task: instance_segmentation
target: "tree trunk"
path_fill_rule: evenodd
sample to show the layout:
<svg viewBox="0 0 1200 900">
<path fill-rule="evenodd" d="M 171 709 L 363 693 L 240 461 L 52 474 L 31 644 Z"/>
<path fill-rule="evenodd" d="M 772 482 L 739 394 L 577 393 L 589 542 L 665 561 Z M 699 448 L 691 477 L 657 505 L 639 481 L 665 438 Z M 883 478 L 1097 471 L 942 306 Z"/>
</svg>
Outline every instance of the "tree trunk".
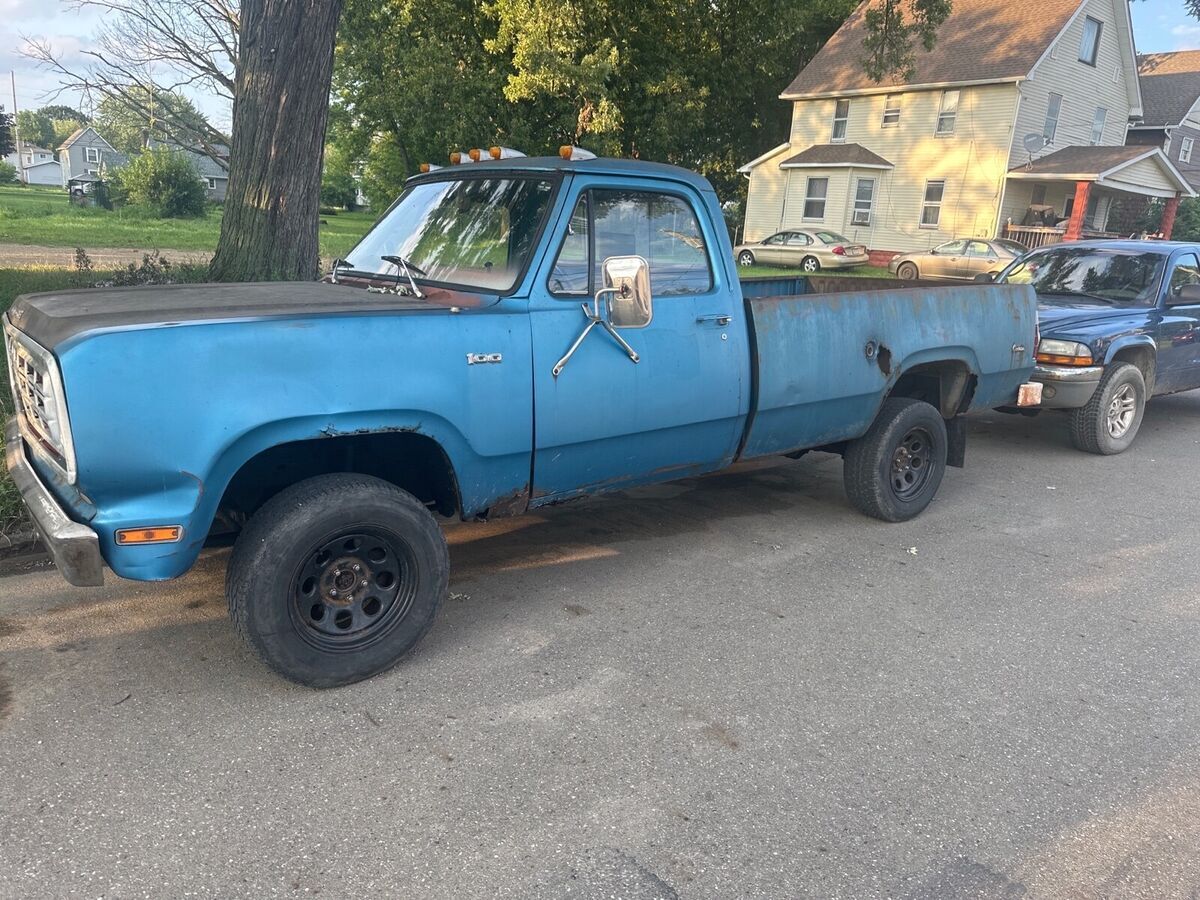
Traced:
<svg viewBox="0 0 1200 900">
<path fill-rule="evenodd" d="M 239 59 L 232 123 L 232 143 L 228 186 L 218 246 L 210 267 L 210 277 L 215 281 L 310 280 L 319 274 L 319 198 L 335 36 L 343 0 L 242 0 Z"/>
</svg>

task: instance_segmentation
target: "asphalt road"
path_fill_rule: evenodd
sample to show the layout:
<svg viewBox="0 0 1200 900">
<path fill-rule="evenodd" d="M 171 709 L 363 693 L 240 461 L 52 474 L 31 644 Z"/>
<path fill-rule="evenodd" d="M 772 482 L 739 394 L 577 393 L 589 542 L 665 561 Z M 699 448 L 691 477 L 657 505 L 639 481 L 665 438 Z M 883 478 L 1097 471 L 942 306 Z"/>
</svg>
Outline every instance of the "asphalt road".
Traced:
<svg viewBox="0 0 1200 900">
<path fill-rule="evenodd" d="M 966 471 L 950 471 L 934 506 L 914 523 L 888 526 L 855 515 L 842 498 L 839 459 L 821 455 L 631 493 L 530 517 L 452 530 L 453 596 L 417 653 L 391 673 L 349 689 L 314 693 L 274 679 L 234 640 L 222 602 L 223 554 L 209 555 L 188 578 L 166 586 L 118 582 L 93 591 L 68 588 L 52 570 L 0 580 L 0 894 L 5 897 L 380 896 L 448 898 L 1195 897 L 1200 890 L 1200 395 L 1153 402 L 1135 448 L 1119 458 L 1088 457 L 1069 448 L 1062 419 L 988 416 L 975 426 Z"/>
</svg>

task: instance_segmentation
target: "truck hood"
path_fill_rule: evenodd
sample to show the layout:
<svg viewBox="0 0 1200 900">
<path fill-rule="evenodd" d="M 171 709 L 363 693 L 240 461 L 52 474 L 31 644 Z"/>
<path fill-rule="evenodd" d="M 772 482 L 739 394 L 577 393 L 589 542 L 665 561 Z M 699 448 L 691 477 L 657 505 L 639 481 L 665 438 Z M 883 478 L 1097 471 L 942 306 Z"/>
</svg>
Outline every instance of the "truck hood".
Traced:
<svg viewBox="0 0 1200 900">
<path fill-rule="evenodd" d="M 1076 302 L 1060 297 L 1047 298 L 1039 295 L 1038 311 L 1039 329 L 1043 337 L 1084 329 L 1089 330 L 1103 330 L 1109 327 L 1119 327 L 1118 323 L 1132 319 L 1145 320 L 1150 310 L 1146 307 L 1112 306 L 1099 303 Z"/>
<path fill-rule="evenodd" d="M 313 282 L 271 282 L 236 284 L 196 284 L 87 289 L 22 295 L 15 300 L 8 315 L 13 325 L 51 351 L 81 334 L 94 331 L 139 327 L 168 327 L 184 323 L 304 316 L 341 315 L 366 312 L 425 313 L 444 313 L 456 308 L 479 308 L 497 303 L 498 296 L 434 288 L 423 288 L 424 298 L 369 292 L 362 286 Z"/>
</svg>

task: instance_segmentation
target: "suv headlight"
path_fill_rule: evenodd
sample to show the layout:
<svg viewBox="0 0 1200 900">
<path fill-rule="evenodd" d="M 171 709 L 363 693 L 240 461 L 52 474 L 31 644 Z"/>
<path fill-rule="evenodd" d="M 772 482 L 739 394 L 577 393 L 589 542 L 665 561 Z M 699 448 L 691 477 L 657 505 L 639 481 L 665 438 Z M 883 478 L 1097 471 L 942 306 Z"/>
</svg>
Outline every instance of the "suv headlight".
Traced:
<svg viewBox="0 0 1200 900">
<path fill-rule="evenodd" d="M 1093 365 L 1093 357 L 1088 346 L 1078 342 L 1050 339 L 1041 339 L 1037 346 L 1036 361 L 1042 364 L 1080 367 Z"/>
</svg>

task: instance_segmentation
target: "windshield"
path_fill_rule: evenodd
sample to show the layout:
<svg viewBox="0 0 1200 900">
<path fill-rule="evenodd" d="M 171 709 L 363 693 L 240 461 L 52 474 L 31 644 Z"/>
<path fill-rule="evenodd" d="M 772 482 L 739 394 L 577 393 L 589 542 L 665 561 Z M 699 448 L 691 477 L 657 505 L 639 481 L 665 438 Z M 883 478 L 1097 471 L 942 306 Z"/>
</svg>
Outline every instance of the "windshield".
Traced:
<svg viewBox="0 0 1200 900">
<path fill-rule="evenodd" d="M 1165 258 L 1161 253 L 1085 246 L 1063 246 L 1034 253 L 1011 265 L 997 280 L 1014 284 L 1031 284 L 1038 295 L 1055 296 L 1065 295 L 1111 303 L 1127 303 L 1149 306 L 1157 301 Z"/>
<path fill-rule="evenodd" d="M 437 282 L 500 292 L 511 290 L 523 272 L 536 242 L 536 237 L 548 209 L 554 185 L 550 179 L 505 177 L 475 177 L 416 184 L 407 189 L 383 218 L 346 257 L 346 269 L 371 274 L 408 276 L 383 256 L 401 257 L 418 281 Z"/>
</svg>

